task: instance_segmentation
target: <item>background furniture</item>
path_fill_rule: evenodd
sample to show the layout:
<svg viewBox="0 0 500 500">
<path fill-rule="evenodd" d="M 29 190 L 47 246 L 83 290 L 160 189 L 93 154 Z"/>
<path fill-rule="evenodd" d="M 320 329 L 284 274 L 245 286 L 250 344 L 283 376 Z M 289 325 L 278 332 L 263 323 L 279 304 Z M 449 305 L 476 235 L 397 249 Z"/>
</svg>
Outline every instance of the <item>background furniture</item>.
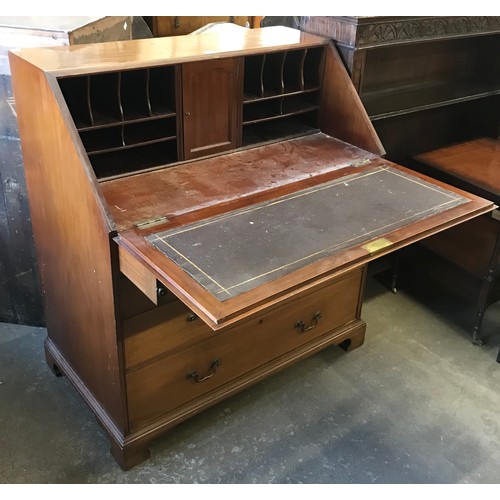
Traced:
<svg viewBox="0 0 500 500">
<path fill-rule="evenodd" d="M 301 29 L 333 39 L 351 76 L 353 82 L 387 153 L 387 157 L 403 163 L 417 154 L 452 143 L 483 136 L 496 138 L 499 134 L 500 96 L 500 16 L 494 16 L 418 16 L 316 17 L 301 17 Z"/>
<path fill-rule="evenodd" d="M 492 213 L 451 229 L 440 235 L 436 235 L 422 242 L 421 245 L 425 251 L 414 257 L 414 262 L 426 262 L 424 269 L 432 271 L 432 276 L 453 290 L 477 302 L 477 314 L 472 333 L 474 343 L 482 343 L 480 329 L 486 307 L 500 298 L 500 212 L 497 210 Z M 490 199 L 498 206 L 500 202 L 500 142 L 489 138 L 481 138 L 430 151 L 417 156 L 415 160 L 419 162 L 419 170 L 426 172 L 434 177 Z M 429 250 L 435 256 L 439 256 L 439 265 L 435 265 L 435 259 L 429 257 Z"/>
<path fill-rule="evenodd" d="M 170 36 L 176 36 L 189 34 L 207 25 L 214 23 L 233 23 L 240 26 L 258 29 L 261 17 L 257 16 L 150 16 L 144 18 L 148 24 L 152 32 L 155 37 Z"/>
<path fill-rule="evenodd" d="M 496 143 L 488 139 L 496 140 L 500 134 L 500 16 L 481 17 L 459 16 L 448 17 L 395 17 L 301 17 L 301 29 L 329 37 L 334 40 L 389 158 L 422 172 L 487 198 L 498 204 L 498 183 L 500 167 L 490 154 Z M 487 302 L 497 298 L 489 289 L 496 273 L 496 261 L 490 262 L 495 247 L 496 221 L 485 218 L 454 229 L 428 240 L 409 256 L 398 256 L 409 264 L 406 268 L 413 268 L 420 251 L 418 274 L 425 269 L 429 276 L 438 277 L 452 289 L 458 291 L 478 304 L 478 312 L 472 328 L 473 343 L 481 344 L 480 329 L 481 321 Z M 446 147 L 466 141 L 463 145 Z M 485 186 L 486 174 L 490 179 Z"/>
</svg>

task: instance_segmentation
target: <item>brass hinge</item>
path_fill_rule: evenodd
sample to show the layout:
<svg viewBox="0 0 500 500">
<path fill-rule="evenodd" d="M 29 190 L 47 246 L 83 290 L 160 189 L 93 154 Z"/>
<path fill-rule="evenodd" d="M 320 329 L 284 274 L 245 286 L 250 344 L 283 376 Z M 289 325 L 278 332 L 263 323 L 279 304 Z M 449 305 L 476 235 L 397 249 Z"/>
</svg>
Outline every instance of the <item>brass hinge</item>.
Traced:
<svg viewBox="0 0 500 500">
<path fill-rule="evenodd" d="M 152 219 L 147 220 L 136 224 L 137 229 L 143 229 L 155 226 L 165 222 L 168 220 L 167 217 L 163 216 Z"/>
</svg>

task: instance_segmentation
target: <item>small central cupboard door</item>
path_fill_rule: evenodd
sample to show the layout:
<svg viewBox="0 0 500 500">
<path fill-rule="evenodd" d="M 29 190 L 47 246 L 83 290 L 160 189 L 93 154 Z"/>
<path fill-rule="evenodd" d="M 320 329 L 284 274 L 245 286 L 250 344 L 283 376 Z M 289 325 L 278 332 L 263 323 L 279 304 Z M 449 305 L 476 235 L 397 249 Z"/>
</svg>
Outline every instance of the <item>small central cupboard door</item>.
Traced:
<svg viewBox="0 0 500 500">
<path fill-rule="evenodd" d="M 222 59 L 187 63 L 182 66 L 182 94 L 184 118 L 183 125 L 184 159 L 192 159 L 233 149 L 238 146 L 238 141 L 241 117 L 240 109 L 241 105 L 241 58 L 236 58 Z"/>
</svg>

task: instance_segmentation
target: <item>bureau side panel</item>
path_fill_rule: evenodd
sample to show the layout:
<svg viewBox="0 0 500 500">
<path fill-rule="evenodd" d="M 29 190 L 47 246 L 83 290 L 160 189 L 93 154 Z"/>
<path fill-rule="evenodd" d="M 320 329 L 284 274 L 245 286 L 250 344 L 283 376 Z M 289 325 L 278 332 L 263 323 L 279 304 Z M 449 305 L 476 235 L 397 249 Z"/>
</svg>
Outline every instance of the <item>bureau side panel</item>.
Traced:
<svg viewBox="0 0 500 500">
<path fill-rule="evenodd" d="M 378 155 L 386 154 L 384 148 L 375 130 L 335 47 L 331 42 L 326 51 L 325 68 L 323 87 L 321 117 L 321 130 L 329 135 Z"/>
<path fill-rule="evenodd" d="M 109 418 L 120 427 L 124 427 L 124 406 L 121 387 L 119 350 L 117 340 L 111 265 L 109 225 L 94 183 L 79 149 L 65 105 L 60 106 L 58 101 L 61 97 L 55 80 L 11 52 L 10 57 L 28 191 L 38 261 L 40 270 L 49 343 L 68 366 L 67 375 L 101 416 L 101 420 Z"/>
</svg>

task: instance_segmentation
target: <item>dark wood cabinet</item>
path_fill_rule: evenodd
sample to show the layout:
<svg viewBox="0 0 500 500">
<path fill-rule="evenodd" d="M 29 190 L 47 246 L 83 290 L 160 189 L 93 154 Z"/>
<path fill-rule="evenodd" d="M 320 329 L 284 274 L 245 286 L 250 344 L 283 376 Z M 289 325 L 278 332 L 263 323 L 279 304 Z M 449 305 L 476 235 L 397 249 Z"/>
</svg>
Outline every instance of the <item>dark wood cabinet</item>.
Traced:
<svg viewBox="0 0 500 500">
<path fill-rule="evenodd" d="M 286 28 L 242 30 L 237 41 L 222 34 L 137 41 L 80 48 L 21 50 L 10 54 L 36 244 L 43 283 L 48 335 L 45 345 L 49 367 L 66 375 L 89 405 L 110 438 L 113 455 L 125 469 L 148 457 L 148 445 L 155 437 L 198 412 L 309 355 L 334 344 L 350 351 L 363 343 L 366 325 L 361 317 L 362 295 L 367 262 L 492 210 L 493 203 L 411 171 L 381 157 L 381 144 L 333 45 L 326 39 Z M 78 290 L 77 298 L 67 290 Z"/>
<path fill-rule="evenodd" d="M 339 16 L 317 17 L 301 17 L 301 29 L 330 38 L 334 41 L 351 76 L 354 85 L 390 159 L 405 163 L 415 155 L 453 143 L 484 136 L 496 138 L 499 134 L 500 96 L 500 17 L 496 16 L 375 16 L 357 17 Z"/>
</svg>

